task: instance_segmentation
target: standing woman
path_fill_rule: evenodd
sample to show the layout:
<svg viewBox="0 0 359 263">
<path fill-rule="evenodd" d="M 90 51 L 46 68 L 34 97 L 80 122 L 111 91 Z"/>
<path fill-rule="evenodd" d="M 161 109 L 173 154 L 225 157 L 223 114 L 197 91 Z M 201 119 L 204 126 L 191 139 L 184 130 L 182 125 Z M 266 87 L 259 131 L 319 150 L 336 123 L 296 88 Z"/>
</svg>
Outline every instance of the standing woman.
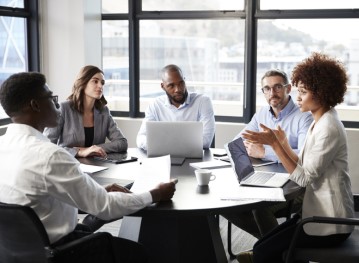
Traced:
<svg viewBox="0 0 359 263">
<path fill-rule="evenodd" d="M 263 132 L 246 131 L 243 137 L 253 142 L 270 145 L 273 149 L 290 175 L 290 179 L 306 189 L 302 209 L 302 219 L 313 216 L 336 217 L 349 218 L 354 216 L 353 195 L 351 191 L 351 185 L 348 168 L 348 146 L 346 132 L 334 107 L 343 101 L 348 80 L 344 65 L 340 62 L 321 53 L 314 53 L 295 67 L 292 74 L 292 84 L 298 88 L 297 102 L 302 112 L 310 111 L 314 120 L 307 133 L 305 144 L 298 157 L 291 148 L 283 130 L 278 125 L 278 130 L 268 128 L 262 124 Z M 291 239 L 295 228 L 295 220 L 291 219 L 292 225 L 287 222 L 279 226 L 255 244 L 253 250 L 253 256 L 254 262 L 282 262 L 282 252 L 288 248 Z M 336 246 L 348 238 L 353 230 L 353 226 L 321 224 L 306 224 L 301 234 L 298 245 L 304 247 L 321 247 Z"/>
<path fill-rule="evenodd" d="M 107 102 L 103 94 L 103 88 L 105 83 L 104 74 L 97 66 L 88 65 L 81 69 L 72 89 L 72 93 L 65 102 L 61 103 L 61 118 L 58 126 L 54 128 L 46 128 L 44 133 L 51 141 L 68 150 L 72 155 L 77 157 L 98 156 L 105 157 L 107 153 L 116 152 L 126 152 L 128 147 L 127 140 L 122 133 L 113 119 L 107 106 Z"/>
</svg>

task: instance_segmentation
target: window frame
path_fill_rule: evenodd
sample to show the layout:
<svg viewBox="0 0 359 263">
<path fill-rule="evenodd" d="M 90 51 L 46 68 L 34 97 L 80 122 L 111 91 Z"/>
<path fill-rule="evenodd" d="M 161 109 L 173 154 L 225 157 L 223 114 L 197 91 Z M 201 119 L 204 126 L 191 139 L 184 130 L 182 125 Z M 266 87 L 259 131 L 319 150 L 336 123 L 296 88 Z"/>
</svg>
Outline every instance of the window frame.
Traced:
<svg viewBox="0 0 359 263">
<path fill-rule="evenodd" d="M 39 24 L 38 11 L 39 9 L 38 4 L 38 0 L 24 0 L 24 8 L 13 8 L 2 6 L 0 6 L 0 16 L 14 17 L 26 19 L 26 48 L 28 64 L 27 67 L 28 71 L 40 71 L 40 59 L 39 36 Z M 6 125 L 12 122 L 10 118 L 2 118 L 0 121 L 0 126 Z"/>
<path fill-rule="evenodd" d="M 139 32 L 139 24 L 140 20 L 186 19 L 245 19 L 245 54 L 244 61 L 245 65 L 244 70 L 244 96 L 243 117 L 221 116 L 215 115 L 216 121 L 229 122 L 236 122 L 249 123 L 256 110 L 256 93 L 254 89 L 246 88 L 256 86 L 257 48 L 257 37 L 258 21 L 262 19 L 306 19 L 327 18 L 332 19 L 355 18 L 359 18 L 359 8 L 355 9 L 317 9 L 269 10 L 260 10 L 260 0 L 245 0 L 244 10 L 208 11 L 142 11 L 141 0 L 128 0 L 129 14 L 122 13 L 102 14 L 102 20 L 129 20 L 129 93 L 130 99 L 129 112 L 123 111 L 111 111 L 113 116 L 124 117 L 139 118 L 144 117 L 144 112 L 139 112 L 140 104 L 140 96 L 139 85 L 140 79 Z M 345 128 L 359 128 L 359 121 L 343 121 Z"/>
</svg>

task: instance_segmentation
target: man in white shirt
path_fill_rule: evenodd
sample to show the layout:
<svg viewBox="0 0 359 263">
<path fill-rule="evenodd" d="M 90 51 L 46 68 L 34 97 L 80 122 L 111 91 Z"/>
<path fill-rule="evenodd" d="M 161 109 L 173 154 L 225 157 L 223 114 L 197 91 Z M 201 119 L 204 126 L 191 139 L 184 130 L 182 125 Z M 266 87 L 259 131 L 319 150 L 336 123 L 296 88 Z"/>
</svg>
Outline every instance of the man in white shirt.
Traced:
<svg viewBox="0 0 359 263">
<path fill-rule="evenodd" d="M 212 103 L 209 97 L 195 93 L 188 93 L 183 75 L 181 70 L 178 66 L 170 64 L 164 67 L 161 72 L 162 78 L 161 88 L 165 91 L 166 94 L 156 98 L 148 107 L 145 113 L 145 117 L 143 121 L 137 136 L 137 147 L 147 150 L 146 139 L 146 121 L 199 121 L 203 123 L 203 149 L 210 148 L 215 132 L 215 121 Z"/>
<path fill-rule="evenodd" d="M 51 243 L 61 243 L 75 237 L 78 209 L 94 215 L 105 220 L 117 218 L 133 213 L 155 202 L 172 199 L 175 189 L 174 182 L 161 184 L 151 191 L 139 194 L 133 194 L 121 187 L 114 185 L 105 189 L 98 184 L 89 176 L 80 170 L 78 161 L 64 149 L 50 142 L 42 133 L 45 127 L 53 127 L 57 125 L 60 113 L 57 97 L 53 95 L 46 84 L 45 76 L 39 73 L 32 72 L 30 73 L 19 73 L 11 76 L 2 84 L 0 92 L 0 102 L 5 111 L 10 117 L 13 123 L 8 126 L 6 134 L 0 137 L 0 155 L 1 159 L 0 172 L 0 202 L 17 204 L 31 207 L 39 217 L 45 227 Z M 135 257 L 140 262 L 146 261 L 142 247 L 136 243 L 128 241 L 128 247 L 123 248 L 124 241 L 114 237 L 113 240 L 114 246 L 121 244 L 120 253 L 113 251 L 121 262 L 127 262 Z M 103 253 L 108 248 L 94 247 Z"/>
</svg>

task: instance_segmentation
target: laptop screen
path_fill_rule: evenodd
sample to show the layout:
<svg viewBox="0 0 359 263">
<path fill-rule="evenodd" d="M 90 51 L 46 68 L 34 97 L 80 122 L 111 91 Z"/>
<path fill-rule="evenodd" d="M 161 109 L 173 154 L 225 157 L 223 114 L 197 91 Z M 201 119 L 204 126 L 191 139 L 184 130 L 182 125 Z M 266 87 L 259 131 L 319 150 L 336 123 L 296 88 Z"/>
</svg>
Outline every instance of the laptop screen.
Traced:
<svg viewBox="0 0 359 263">
<path fill-rule="evenodd" d="M 173 157 L 196 158 L 203 158 L 203 123 L 195 121 L 175 121 L 171 122 L 159 121 L 147 121 L 146 123 L 147 137 L 147 157 L 155 157 L 169 154 Z"/>
<path fill-rule="evenodd" d="M 226 148 L 232 165 L 233 166 L 237 176 L 239 182 L 240 182 L 246 177 L 255 171 L 253 167 L 250 159 L 248 155 L 242 139 L 241 137 L 240 137 L 235 140 L 229 143 L 228 143 Z"/>
</svg>

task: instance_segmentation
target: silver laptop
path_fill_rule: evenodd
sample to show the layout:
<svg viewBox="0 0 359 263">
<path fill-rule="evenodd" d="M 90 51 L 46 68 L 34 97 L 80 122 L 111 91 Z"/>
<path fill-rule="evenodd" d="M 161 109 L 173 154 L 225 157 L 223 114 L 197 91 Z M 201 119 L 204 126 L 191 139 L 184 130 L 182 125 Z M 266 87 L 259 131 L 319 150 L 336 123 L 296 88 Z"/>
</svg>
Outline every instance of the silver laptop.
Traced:
<svg viewBox="0 0 359 263">
<path fill-rule="evenodd" d="M 155 121 L 146 121 L 147 139 L 147 157 L 156 157 L 170 154 L 172 157 L 195 158 L 203 158 L 203 123 L 194 121 L 179 121 L 175 122 Z"/>
<path fill-rule="evenodd" d="M 289 179 L 289 173 L 279 173 L 258 171 L 254 171 L 252 163 L 249 157 L 241 137 L 239 137 L 233 141 L 228 143 L 224 146 L 226 150 L 232 166 L 237 176 L 240 185 L 258 186 L 271 187 L 282 187 Z"/>
</svg>

